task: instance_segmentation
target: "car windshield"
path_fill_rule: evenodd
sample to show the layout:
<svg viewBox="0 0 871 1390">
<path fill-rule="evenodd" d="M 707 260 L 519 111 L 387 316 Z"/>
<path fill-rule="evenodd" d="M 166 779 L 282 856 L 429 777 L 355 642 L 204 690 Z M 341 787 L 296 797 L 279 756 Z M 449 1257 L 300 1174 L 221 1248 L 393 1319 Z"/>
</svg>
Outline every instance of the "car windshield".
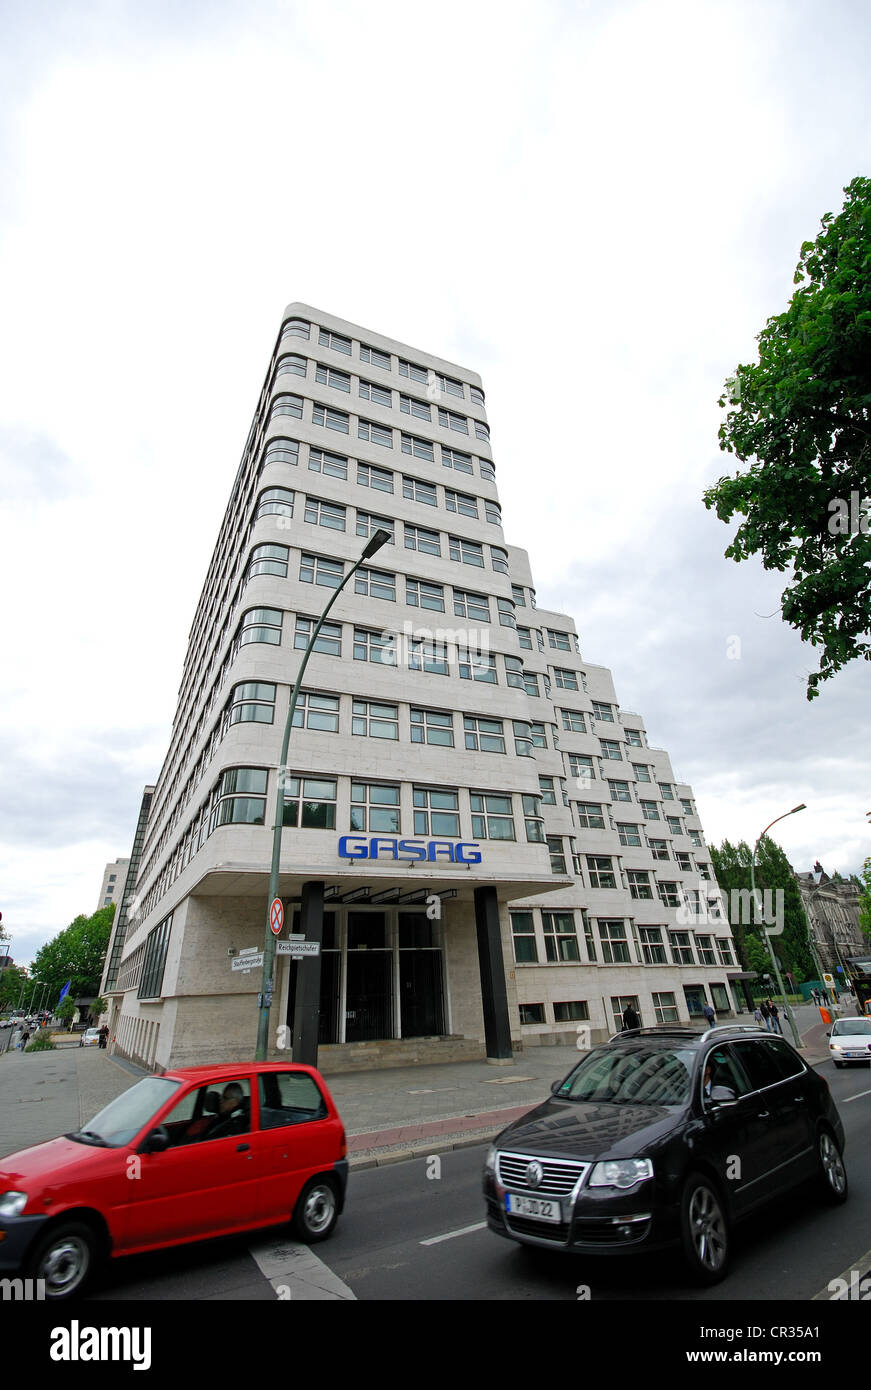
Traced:
<svg viewBox="0 0 871 1390">
<path fill-rule="evenodd" d="M 832 1029 L 832 1036 L 847 1034 L 862 1034 L 871 1036 L 871 1019 L 854 1018 L 856 1019 L 839 1020 L 835 1022 Z"/>
<path fill-rule="evenodd" d="M 653 1048 L 643 1043 L 593 1052 L 570 1075 L 556 1093 L 562 1099 L 619 1104 L 640 1104 L 676 1106 L 686 1103 L 690 1093 L 690 1084 L 696 1053 L 690 1049 Z"/>
<path fill-rule="evenodd" d="M 129 1143 L 172 1095 L 181 1083 L 164 1078 L 150 1077 L 138 1082 L 107 1105 L 77 1133 L 70 1136 L 85 1142 L 96 1142 L 112 1147 L 120 1147 Z"/>
</svg>

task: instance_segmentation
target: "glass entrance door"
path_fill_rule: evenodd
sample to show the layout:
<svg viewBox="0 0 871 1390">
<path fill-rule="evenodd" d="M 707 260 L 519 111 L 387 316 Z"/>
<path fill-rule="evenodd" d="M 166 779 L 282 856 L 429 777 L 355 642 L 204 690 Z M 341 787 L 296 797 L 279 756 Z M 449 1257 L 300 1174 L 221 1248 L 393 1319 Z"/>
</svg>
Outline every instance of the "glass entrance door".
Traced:
<svg viewBox="0 0 871 1390">
<path fill-rule="evenodd" d="M 394 1038 L 393 950 L 388 947 L 386 916 L 383 912 L 349 911 L 347 921 L 347 959 L 345 1021 L 345 1041 L 350 1042 Z"/>
</svg>

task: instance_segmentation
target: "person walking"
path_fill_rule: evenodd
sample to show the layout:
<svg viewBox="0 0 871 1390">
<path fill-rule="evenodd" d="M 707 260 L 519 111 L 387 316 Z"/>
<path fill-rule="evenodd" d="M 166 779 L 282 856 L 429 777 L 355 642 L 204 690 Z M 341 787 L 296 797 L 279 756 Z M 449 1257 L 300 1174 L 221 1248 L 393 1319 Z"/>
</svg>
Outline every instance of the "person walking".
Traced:
<svg viewBox="0 0 871 1390">
<path fill-rule="evenodd" d="M 779 1012 L 775 1004 L 770 999 L 768 1002 L 770 1016 L 772 1021 L 772 1031 L 782 1035 L 782 1029 L 779 1018 Z"/>
<path fill-rule="evenodd" d="M 764 1023 L 763 1014 L 758 1004 L 754 1011 L 754 1020 L 759 1028 L 763 1027 Z"/>
<path fill-rule="evenodd" d="M 640 1017 L 631 1001 L 626 1006 L 622 1015 L 622 1031 L 634 1030 L 640 1028 Z"/>
<path fill-rule="evenodd" d="M 707 1022 L 709 1028 L 713 1027 L 716 1023 L 716 1015 L 710 1004 L 706 1001 L 702 1007 L 702 1012 Z"/>
<path fill-rule="evenodd" d="M 760 1006 L 760 1010 L 766 1030 L 771 1031 L 771 1017 L 769 1007 L 766 1001 L 763 1000 Z"/>
</svg>

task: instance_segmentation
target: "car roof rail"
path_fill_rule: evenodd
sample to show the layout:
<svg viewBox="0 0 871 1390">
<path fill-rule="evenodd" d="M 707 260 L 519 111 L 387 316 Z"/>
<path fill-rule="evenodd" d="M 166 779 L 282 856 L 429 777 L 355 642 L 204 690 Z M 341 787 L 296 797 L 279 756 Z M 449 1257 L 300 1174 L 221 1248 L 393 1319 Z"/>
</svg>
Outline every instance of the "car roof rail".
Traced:
<svg viewBox="0 0 871 1390">
<path fill-rule="evenodd" d="M 764 1028 L 760 1028 L 754 1024 L 736 1024 L 722 1024 L 716 1025 L 706 1030 L 701 1036 L 702 1041 L 706 1040 L 714 1034 L 726 1031 L 747 1033 L 762 1034 L 770 1037 L 774 1035 Z"/>
<path fill-rule="evenodd" d="M 612 1042 L 624 1037 L 647 1036 L 666 1036 L 670 1035 L 689 1036 L 696 1038 L 700 1036 L 700 1032 L 692 1027 L 666 1024 L 667 1025 L 648 1026 L 622 1030 L 609 1037 L 608 1042 Z"/>
</svg>

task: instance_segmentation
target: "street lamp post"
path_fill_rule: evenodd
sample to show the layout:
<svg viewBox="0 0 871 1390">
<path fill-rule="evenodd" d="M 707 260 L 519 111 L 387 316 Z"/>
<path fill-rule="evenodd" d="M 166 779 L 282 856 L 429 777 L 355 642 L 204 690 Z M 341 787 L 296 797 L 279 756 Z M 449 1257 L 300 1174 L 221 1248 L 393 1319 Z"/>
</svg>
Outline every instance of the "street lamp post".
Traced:
<svg viewBox="0 0 871 1390">
<path fill-rule="evenodd" d="M 333 593 L 314 628 L 303 655 L 291 696 L 278 767 L 272 854 L 263 956 L 262 976 L 255 1060 L 266 1061 L 268 1047 L 269 1005 L 266 998 L 271 998 L 275 950 L 275 939 L 269 920 L 271 904 L 278 895 L 285 784 L 290 736 L 302 681 L 308 661 L 325 620 L 342 590 L 356 571 L 391 538 L 388 531 L 380 528 L 374 532 L 359 558 Z"/>
<path fill-rule="evenodd" d="M 796 1048 L 801 1048 L 801 1041 L 792 1012 L 787 1005 L 786 994 L 777 958 L 768 933 L 765 929 L 765 924 L 762 920 L 762 928 L 777 981 L 779 991 L 783 1000 L 784 1012 L 788 1018 Z M 751 861 L 751 899 L 755 909 L 756 904 L 755 863 L 759 845 L 771 827 L 780 820 L 806 809 L 806 804 L 802 803 L 790 811 L 776 818 L 761 832 L 755 843 Z"/>
</svg>

